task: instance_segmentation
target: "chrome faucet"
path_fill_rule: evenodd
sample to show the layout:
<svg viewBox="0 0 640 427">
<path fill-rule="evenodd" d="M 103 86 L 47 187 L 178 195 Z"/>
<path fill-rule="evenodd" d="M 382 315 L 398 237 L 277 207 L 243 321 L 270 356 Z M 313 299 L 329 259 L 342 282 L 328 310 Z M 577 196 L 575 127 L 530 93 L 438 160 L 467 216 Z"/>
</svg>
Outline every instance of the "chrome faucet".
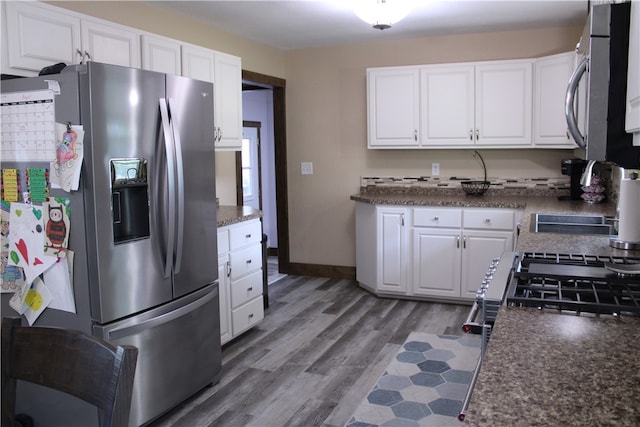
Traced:
<svg viewBox="0 0 640 427">
<path fill-rule="evenodd" d="M 596 161 L 592 160 L 589 160 L 585 169 L 581 177 L 580 184 L 587 187 L 591 185 L 592 171 Z"/>
</svg>

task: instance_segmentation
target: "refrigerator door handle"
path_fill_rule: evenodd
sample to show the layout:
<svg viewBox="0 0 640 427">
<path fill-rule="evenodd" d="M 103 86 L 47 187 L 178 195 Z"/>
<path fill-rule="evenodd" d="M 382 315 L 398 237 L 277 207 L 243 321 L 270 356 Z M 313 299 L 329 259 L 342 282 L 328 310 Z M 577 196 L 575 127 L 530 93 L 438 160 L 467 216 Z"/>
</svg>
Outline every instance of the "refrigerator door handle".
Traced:
<svg viewBox="0 0 640 427">
<path fill-rule="evenodd" d="M 133 325 L 108 330 L 106 340 L 116 340 L 120 338 L 137 334 L 145 330 L 151 329 L 170 322 L 185 315 L 186 314 L 194 311 L 206 304 L 218 295 L 217 289 L 214 289 L 204 296 L 188 304 L 177 309 L 149 319 Z"/>
<path fill-rule="evenodd" d="M 179 273 L 181 269 L 181 262 L 183 250 L 184 226 L 184 208 L 185 204 L 184 197 L 185 192 L 184 179 L 184 170 L 181 141 L 179 133 L 181 129 L 177 119 L 177 114 L 170 114 L 173 132 L 176 158 L 177 210 L 177 232 L 175 242 L 175 250 L 174 273 Z M 171 98 L 168 99 L 170 112 L 177 112 L 175 105 L 175 101 Z"/>
<path fill-rule="evenodd" d="M 169 199 L 167 205 L 167 221 L 165 222 L 166 230 L 166 247 L 163 248 L 165 257 L 163 269 L 163 277 L 168 278 L 171 276 L 175 243 L 175 231 L 176 217 L 175 204 L 173 198 L 176 192 L 175 173 L 175 154 L 173 148 L 174 143 L 166 98 L 160 98 L 159 103 L 162 122 L 162 128 L 164 136 L 164 144 L 167 163 L 167 173 L 168 195 Z"/>
</svg>

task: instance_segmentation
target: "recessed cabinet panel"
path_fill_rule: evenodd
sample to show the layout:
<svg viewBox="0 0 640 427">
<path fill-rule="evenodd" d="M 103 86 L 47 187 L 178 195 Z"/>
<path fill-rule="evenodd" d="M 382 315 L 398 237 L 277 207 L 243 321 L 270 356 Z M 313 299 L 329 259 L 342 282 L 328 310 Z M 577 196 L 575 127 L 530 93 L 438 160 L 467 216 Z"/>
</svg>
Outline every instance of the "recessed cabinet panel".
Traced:
<svg viewBox="0 0 640 427">
<path fill-rule="evenodd" d="M 573 142 L 568 131 L 564 110 L 566 93 L 569 79 L 573 71 L 576 54 L 570 52 L 536 59 L 534 74 L 534 145 L 542 147 L 555 148 L 573 148 L 577 145 Z"/>
<path fill-rule="evenodd" d="M 419 143 L 419 68 L 397 67 L 386 69 L 367 70 L 368 99 L 368 146 L 374 148 L 417 147 Z"/>
<path fill-rule="evenodd" d="M 2 2 L 6 12 L 7 37 L 9 68 L 38 71 L 47 66 L 61 62 L 68 64 L 74 64 L 79 62 L 76 51 L 81 48 L 81 38 L 80 19 L 72 14 L 61 13 L 59 9 L 53 8 L 34 2 L 25 2 L 12 1 L 8 2 Z"/>
<path fill-rule="evenodd" d="M 504 63 L 476 66 L 476 145 L 531 145 L 532 101 L 532 64 L 528 61 L 523 63 L 518 62 L 506 65 Z"/>
<path fill-rule="evenodd" d="M 430 66 L 421 70 L 421 119 L 422 141 L 423 146 L 438 145 L 468 145 L 473 143 L 474 115 L 474 66 Z"/>
</svg>

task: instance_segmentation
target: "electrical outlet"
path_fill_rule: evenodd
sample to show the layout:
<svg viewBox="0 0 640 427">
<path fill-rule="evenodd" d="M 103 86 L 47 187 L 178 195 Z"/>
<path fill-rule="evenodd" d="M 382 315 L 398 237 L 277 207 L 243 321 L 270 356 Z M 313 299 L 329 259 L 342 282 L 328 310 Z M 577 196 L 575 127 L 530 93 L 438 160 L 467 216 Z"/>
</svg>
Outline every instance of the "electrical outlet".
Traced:
<svg viewBox="0 0 640 427">
<path fill-rule="evenodd" d="M 313 175 L 313 163 L 311 162 L 302 162 L 301 165 L 301 174 L 304 175 Z"/>
<path fill-rule="evenodd" d="M 432 170 L 431 175 L 434 176 L 439 176 L 440 174 L 440 164 L 438 163 L 432 163 Z"/>
</svg>

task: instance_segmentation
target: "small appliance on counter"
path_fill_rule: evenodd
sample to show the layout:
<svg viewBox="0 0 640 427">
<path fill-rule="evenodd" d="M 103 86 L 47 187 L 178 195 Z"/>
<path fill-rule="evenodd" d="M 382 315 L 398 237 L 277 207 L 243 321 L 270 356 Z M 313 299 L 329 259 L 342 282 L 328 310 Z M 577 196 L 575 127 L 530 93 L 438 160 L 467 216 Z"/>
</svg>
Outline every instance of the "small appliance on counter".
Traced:
<svg viewBox="0 0 640 427">
<path fill-rule="evenodd" d="M 562 174 L 570 177 L 570 194 L 567 196 L 559 196 L 558 200 L 581 200 L 582 192 L 581 178 L 587 161 L 577 158 L 572 159 L 566 159 L 561 161 L 561 172 Z"/>
<path fill-rule="evenodd" d="M 640 250 L 640 221 L 638 221 L 638 213 L 640 209 L 640 180 L 637 172 L 630 172 L 627 178 L 623 178 L 620 183 L 620 192 L 618 206 L 618 235 L 610 240 L 610 246 L 620 249 L 631 250 Z"/>
</svg>

